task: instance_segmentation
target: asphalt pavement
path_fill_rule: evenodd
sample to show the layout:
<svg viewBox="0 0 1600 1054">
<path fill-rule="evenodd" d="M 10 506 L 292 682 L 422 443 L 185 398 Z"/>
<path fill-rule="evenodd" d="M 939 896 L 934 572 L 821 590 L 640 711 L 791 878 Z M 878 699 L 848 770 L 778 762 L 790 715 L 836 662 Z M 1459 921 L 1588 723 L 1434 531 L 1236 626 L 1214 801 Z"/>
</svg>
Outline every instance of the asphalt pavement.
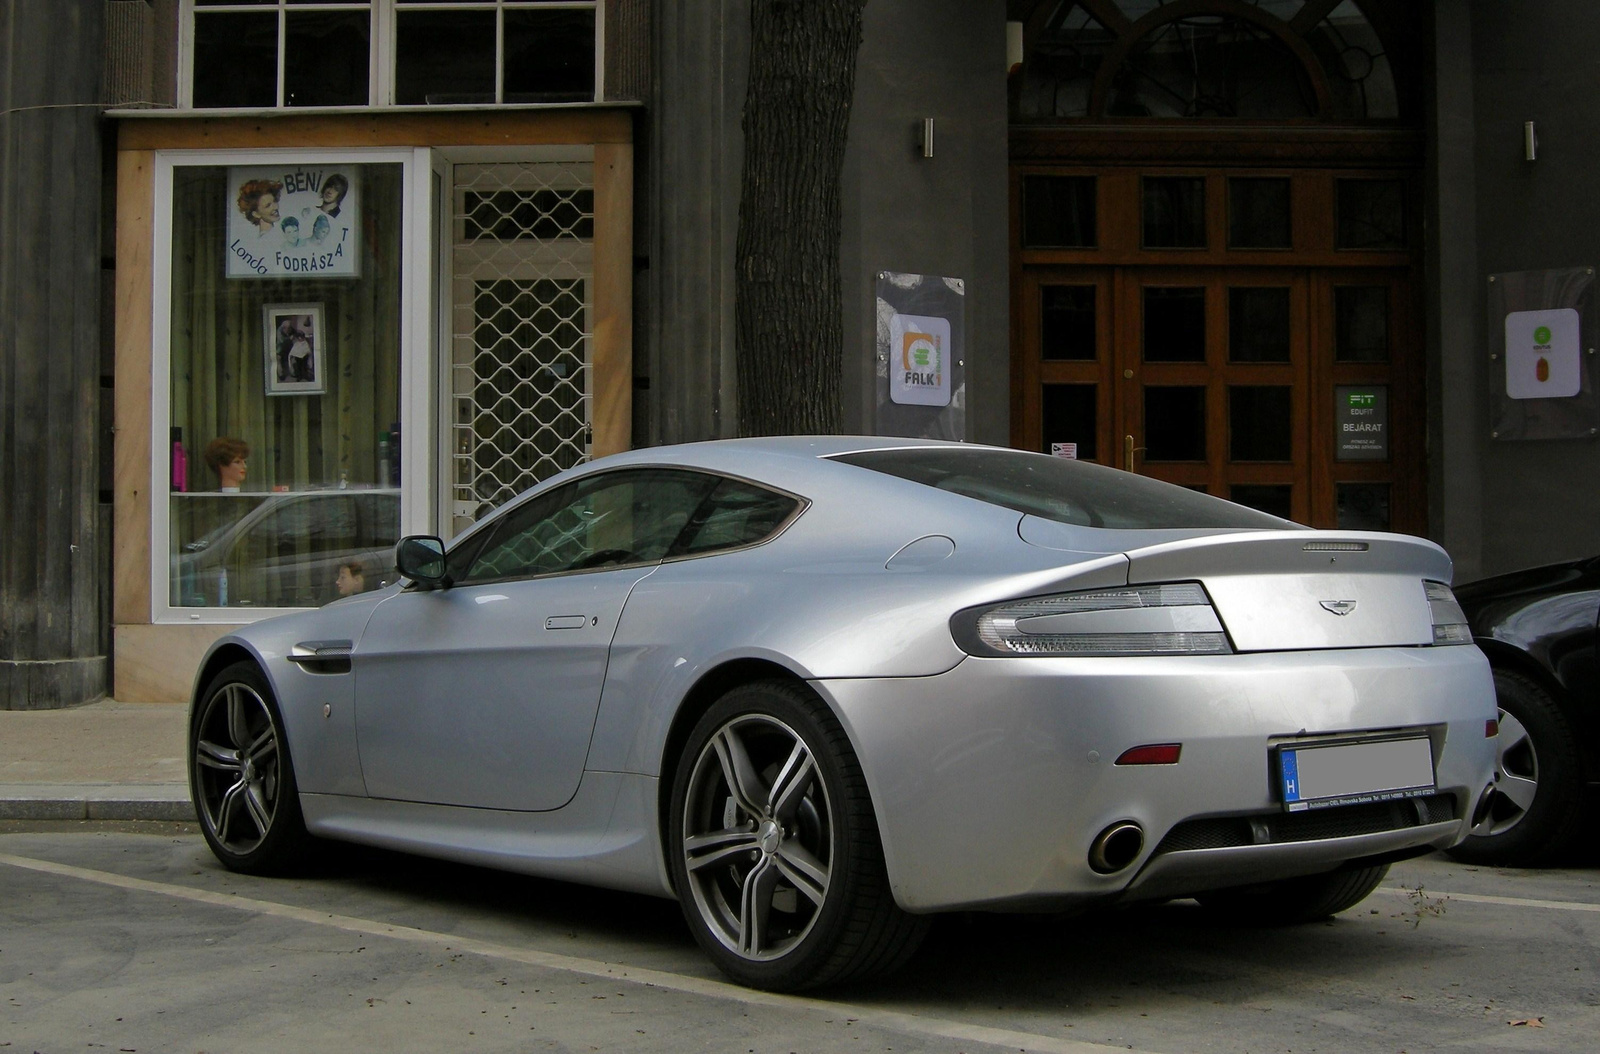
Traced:
<svg viewBox="0 0 1600 1054">
<path fill-rule="evenodd" d="M 188 792 L 185 756 L 186 703 L 128 703 L 107 700 L 64 710 L 0 711 L 0 820 L 195 820 Z"/>
</svg>

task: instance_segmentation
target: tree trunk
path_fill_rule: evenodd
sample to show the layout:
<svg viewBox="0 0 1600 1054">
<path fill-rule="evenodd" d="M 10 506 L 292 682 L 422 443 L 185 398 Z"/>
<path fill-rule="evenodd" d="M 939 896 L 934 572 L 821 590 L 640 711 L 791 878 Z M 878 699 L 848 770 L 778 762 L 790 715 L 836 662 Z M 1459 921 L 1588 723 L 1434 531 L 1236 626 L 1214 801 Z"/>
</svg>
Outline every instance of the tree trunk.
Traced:
<svg viewBox="0 0 1600 1054">
<path fill-rule="evenodd" d="M 743 119 L 744 159 L 736 255 L 736 347 L 740 433 L 746 435 L 836 433 L 841 422 L 840 174 L 844 155 L 865 0 L 752 0 L 750 72 Z"/>
</svg>

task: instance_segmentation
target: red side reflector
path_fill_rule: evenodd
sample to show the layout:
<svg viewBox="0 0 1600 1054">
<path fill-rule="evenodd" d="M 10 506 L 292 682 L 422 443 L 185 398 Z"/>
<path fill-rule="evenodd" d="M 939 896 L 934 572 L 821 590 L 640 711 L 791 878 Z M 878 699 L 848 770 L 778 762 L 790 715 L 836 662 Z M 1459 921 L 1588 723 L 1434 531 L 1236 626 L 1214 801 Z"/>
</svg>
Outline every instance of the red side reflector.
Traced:
<svg viewBox="0 0 1600 1054">
<path fill-rule="evenodd" d="M 1497 719 L 1487 719 L 1485 726 L 1485 738 L 1493 738 L 1497 736 L 1499 732 L 1499 723 Z"/>
<path fill-rule="evenodd" d="M 1181 751 L 1181 743 L 1136 746 L 1125 751 L 1115 761 L 1115 765 L 1157 765 L 1178 763 Z"/>
</svg>

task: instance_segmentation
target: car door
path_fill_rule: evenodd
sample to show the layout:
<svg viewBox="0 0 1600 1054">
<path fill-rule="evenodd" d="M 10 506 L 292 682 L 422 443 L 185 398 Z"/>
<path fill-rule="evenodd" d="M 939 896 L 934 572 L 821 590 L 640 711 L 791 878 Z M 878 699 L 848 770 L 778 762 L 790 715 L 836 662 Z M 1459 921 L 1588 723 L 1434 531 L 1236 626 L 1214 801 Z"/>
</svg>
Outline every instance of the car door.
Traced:
<svg viewBox="0 0 1600 1054">
<path fill-rule="evenodd" d="M 368 793 L 373 797 L 508 810 L 542 811 L 559 808 L 572 798 L 581 777 L 606 669 L 608 650 L 627 596 L 637 582 L 651 573 L 718 480 L 714 476 L 673 470 L 632 469 L 589 476 L 516 505 L 452 550 L 446 561 L 457 584 L 445 589 L 406 589 L 379 604 L 353 652 L 359 750 Z"/>
</svg>

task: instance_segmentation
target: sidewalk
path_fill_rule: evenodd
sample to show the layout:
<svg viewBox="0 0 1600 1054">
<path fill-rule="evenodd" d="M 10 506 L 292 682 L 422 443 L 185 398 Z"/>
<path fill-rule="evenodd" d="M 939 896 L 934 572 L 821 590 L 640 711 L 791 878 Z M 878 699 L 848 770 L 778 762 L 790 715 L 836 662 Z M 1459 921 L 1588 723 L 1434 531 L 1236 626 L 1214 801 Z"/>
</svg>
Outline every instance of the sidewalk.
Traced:
<svg viewBox="0 0 1600 1054">
<path fill-rule="evenodd" d="M 0 711 L 0 820 L 195 820 L 186 782 L 186 704 L 130 704 L 107 700 L 72 709 L 33 711 Z"/>
</svg>

